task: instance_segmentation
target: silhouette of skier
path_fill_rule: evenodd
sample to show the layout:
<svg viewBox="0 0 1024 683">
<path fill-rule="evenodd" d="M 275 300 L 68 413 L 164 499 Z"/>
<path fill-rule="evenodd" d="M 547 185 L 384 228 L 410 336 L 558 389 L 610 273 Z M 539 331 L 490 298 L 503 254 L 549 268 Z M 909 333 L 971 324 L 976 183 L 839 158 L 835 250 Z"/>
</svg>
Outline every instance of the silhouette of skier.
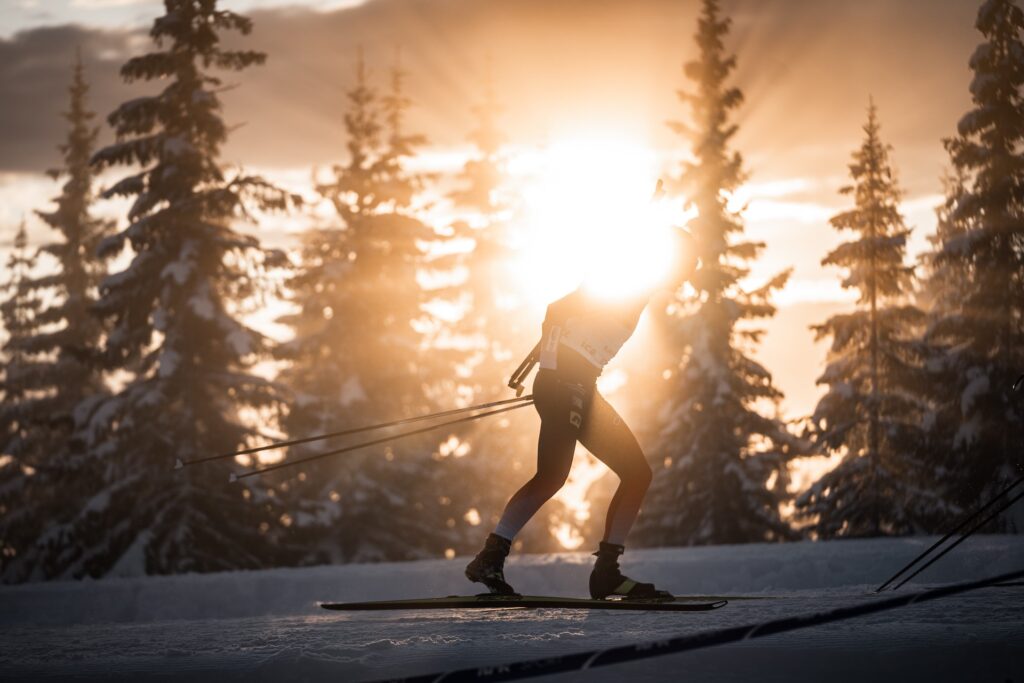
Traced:
<svg viewBox="0 0 1024 683">
<path fill-rule="evenodd" d="M 622 575 L 618 563 L 628 533 L 635 520 L 653 475 L 634 434 L 596 388 L 597 377 L 634 331 L 653 291 L 615 303 L 592 296 L 583 286 L 548 306 L 542 329 L 539 370 L 533 386 L 534 403 L 541 419 L 536 474 L 511 497 L 499 522 L 483 548 L 464 570 L 469 580 L 485 584 L 493 594 L 516 594 L 502 571 L 514 537 L 545 502 L 563 486 L 569 474 L 577 441 L 603 462 L 621 479 L 609 506 L 603 538 L 596 553 L 597 560 L 589 580 L 589 591 L 594 600 L 617 596 L 639 599 L 672 599 L 670 593 Z M 673 291 L 691 276 L 697 264 L 691 239 L 687 232 L 675 228 L 673 263 L 665 283 Z"/>
</svg>

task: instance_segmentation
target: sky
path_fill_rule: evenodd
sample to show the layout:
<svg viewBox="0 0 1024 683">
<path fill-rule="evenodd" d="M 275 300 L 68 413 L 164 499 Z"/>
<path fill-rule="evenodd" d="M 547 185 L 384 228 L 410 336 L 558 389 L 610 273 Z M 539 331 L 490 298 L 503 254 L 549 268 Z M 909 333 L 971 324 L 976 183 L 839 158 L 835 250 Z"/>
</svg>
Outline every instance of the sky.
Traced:
<svg viewBox="0 0 1024 683">
<path fill-rule="evenodd" d="M 256 26 L 244 46 L 268 52 L 268 64 L 226 78 L 234 88 L 224 94 L 225 117 L 236 128 L 222 156 L 226 162 L 302 183 L 314 168 L 339 161 L 344 156 L 344 90 L 350 85 L 357 48 L 362 45 L 374 77 L 382 79 L 398 48 L 410 75 L 409 90 L 416 105 L 408 125 L 429 137 L 428 157 L 440 167 L 457 163 L 472 125 L 470 107 L 480 96 L 484 64 L 490 59 L 508 137 L 524 148 L 581 136 L 603 136 L 653 150 L 669 174 L 687 147 L 664 123 L 686 116 L 675 90 L 687 85 L 680 66 L 692 56 L 697 0 L 292 0 L 234 0 L 220 5 L 249 14 Z M 913 231 L 911 250 L 920 252 L 934 226 L 946 157 L 941 143 L 970 105 L 968 59 L 980 37 L 973 27 L 977 0 L 724 0 L 723 9 L 734 21 L 727 45 L 739 57 L 734 81 L 745 93 L 733 146 L 744 155 L 750 180 L 744 190 L 748 235 L 768 244 L 753 280 L 792 266 L 794 272 L 759 354 L 787 396 L 783 409 L 792 417 L 812 410 L 826 346 L 815 342 L 807 326 L 849 306 L 850 295 L 838 287 L 840 272 L 820 267 L 821 258 L 843 238 L 828 225 L 828 217 L 849 206 L 838 191 L 847 181 L 850 155 L 860 143 L 869 97 L 878 105 L 883 139 L 894 146 L 893 158 L 905 193 L 904 213 Z M 0 0 L 0 252 L 23 216 L 29 216 L 33 242 L 49 239 L 30 211 L 44 207 L 58 187 L 41 173 L 57 162 L 71 61 L 80 47 L 92 87 L 89 104 L 103 117 L 121 102 L 147 92 L 145 86 L 121 84 L 116 72 L 124 60 L 149 48 L 146 30 L 163 5 L 152 0 Z M 113 138 L 104 128 L 101 143 Z"/>
</svg>

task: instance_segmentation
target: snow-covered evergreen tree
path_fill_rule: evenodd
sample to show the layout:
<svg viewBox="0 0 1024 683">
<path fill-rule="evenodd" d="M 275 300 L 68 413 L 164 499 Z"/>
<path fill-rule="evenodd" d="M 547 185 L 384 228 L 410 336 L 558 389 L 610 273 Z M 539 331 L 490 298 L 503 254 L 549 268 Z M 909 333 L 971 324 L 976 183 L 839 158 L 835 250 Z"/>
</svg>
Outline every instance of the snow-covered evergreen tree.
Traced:
<svg viewBox="0 0 1024 683">
<path fill-rule="evenodd" d="M 80 57 L 73 68 L 69 109 L 64 114 L 70 125 L 66 141 L 59 146 L 64 166 L 49 172 L 55 180 L 65 179 L 54 210 L 36 212 L 50 227 L 60 233 L 60 239 L 41 248 L 56 260 L 56 270 L 27 282 L 34 299 L 45 303 L 36 315 L 37 333 L 17 341 L 21 351 L 33 357 L 30 392 L 20 407 L 26 419 L 35 422 L 33 451 L 40 453 L 34 484 L 46 479 L 51 486 L 35 486 L 30 503 L 44 513 L 48 523 L 63 521 L 73 512 L 66 503 L 72 498 L 60 490 L 69 483 L 83 484 L 91 475 L 75 470 L 81 459 L 76 451 L 82 444 L 74 439 L 76 409 L 85 402 L 84 409 L 102 399 L 106 391 L 102 368 L 96 353 L 102 331 L 99 319 L 90 311 L 104 269 L 95 252 L 101 238 L 113 230 L 112 222 L 92 217 L 94 172 L 89 164 L 98 130 L 90 124 L 94 115 L 86 106 L 87 89 Z M 20 578 L 49 576 L 46 547 L 26 547 L 19 553 L 16 564 Z M 0 421 L 6 417 L 0 409 Z"/>
<path fill-rule="evenodd" d="M 173 471 L 175 462 L 236 450 L 258 431 L 239 412 L 274 408 L 278 400 L 276 386 L 251 372 L 251 365 L 267 351 L 268 341 L 237 319 L 237 311 L 257 288 L 256 264 L 264 257 L 255 238 L 234 231 L 232 222 L 249 216 L 247 208 L 278 209 L 287 206 L 289 196 L 259 178 L 239 173 L 226 177 L 218 156 L 229 131 L 221 117 L 220 81 L 209 69 L 236 71 L 264 61 L 263 53 L 221 48 L 221 34 L 226 31 L 251 32 L 249 19 L 217 8 L 214 0 L 165 0 L 165 14 L 154 21 L 150 34 L 158 49 L 127 61 L 120 72 L 126 82 L 158 82 L 160 91 L 125 102 L 108 117 L 118 141 L 98 151 L 92 160 L 97 167 L 129 166 L 132 173 L 114 184 L 103 196 L 133 198 L 126 228 L 101 242 L 101 254 L 112 255 L 129 245 L 134 255 L 127 269 L 104 278 L 96 310 L 111 323 L 104 350 L 105 360 L 128 375 L 119 391 L 93 408 L 87 422 L 88 459 L 81 469 L 102 475 L 101 485 L 77 500 L 76 516 L 47 530 L 47 541 L 55 548 L 49 561 L 52 575 L 76 576 L 131 572 L 162 573 L 266 566 L 280 559 L 281 550 L 265 543 L 266 532 L 283 521 L 270 489 L 228 483 L 232 463 L 223 461 Z"/>
<path fill-rule="evenodd" d="M 3 285 L 4 299 L 0 304 L 0 319 L 8 337 L 2 347 L 2 372 L 0 376 L 0 576 L 5 581 L 15 581 L 22 577 L 17 569 L 39 532 L 40 505 L 35 496 L 48 488 L 37 485 L 41 478 L 39 467 L 46 454 L 40 437 L 44 435 L 32 410 L 36 397 L 35 387 L 39 364 L 38 358 L 25 350 L 39 330 L 38 317 L 41 303 L 31 283 L 36 262 L 36 251 L 29 248 L 26 227 L 24 220 L 16 233 L 12 251 L 6 263 L 7 278 Z"/>
<path fill-rule="evenodd" d="M 951 493 L 958 486 L 956 476 L 949 468 L 952 463 L 948 451 L 959 429 L 960 407 L 951 400 L 946 388 L 955 384 L 956 367 L 947 362 L 952 341 L 937 333 L 944 319 L 960 310 L 961 294 L 970 278 L 969 266 L 965 261 L 942 258 L 943 244 L 962 238 L 970 228 L 970 220 L 958 213 L 957 209 L 966 190 L 967 176 L 953 165 L 941 178 L 944 191 L 943 203 L 936 208 L 937 225 L 935 234 L 929 236 L 930 249 L 920 255 L 920 285 L 917 291 L 917 302 L 925 313 L 925 322 L 920 341 L 923 360 L 920 382 L 916 394 L 924 409 L 917 448 L 920 458 L 931 462 L 931 475 L 927 480 L 940 503 L 933 516 L 945 529 L 949 521 L 962 514 L 962 507 Z"/>
<path fill-rule="evenodd" d="M 455 187 L 449 194 L 457 218 L 451 226 L 451 240 L 470 246 L 432 263 L 460 270 L 464 277 L 436 294 L 458 303 L 465 313 L 446 330 L 450 347 L 444 357 L 452 368 L 439 387 L 462 405 L 510 398 L 514 395 L 507 385 L 508 377 L 537 340 L 539 330 L 526 324 L 514 264 L 515 257 L 513 227 L 516 209 L 507 172 L 506 136 L 499 125 L 503 107 L 498 97 L 491 57 L 485 59 L 478 101 L 471 107 L 473 126 L 467 137 L 473 147 L 455 179 Z M 457 552 L 476 552 L 496 523 L 505 503 L 533 466 L 536 446 L 536 414 L 532 406 L 494 418 L 473 422 L 460 428 L 455 454 L 446 464 L 446 497 L 450 499 L 458 530 L 465 532 L 455 540 Z M 528 525 L 516 542 L 532 551 L 555 551 L 548 526 L 542 522 Z"/>
<path fill-rule="evenodd" d="M 942 246 L 948 242 L 961 239 L 970 228 L 969 217 L 961 215 L 957 209 L 966 191 L 968 179 L 963 170 L 952 166 L 942 175 L 943 201 L 936 209 L 936 233 L 927 237 L 931 248 L 921 255 L 921 286 L 917 293 L 917 299 L 928 318 L 941 317 L 946 312 L 957 310 L 959 306 L 960 294 L 969 276 L 969 269 L 964 261 L 941 258 Z"/>
<path fill-rule="evenodd" d="M 515 313 L 511 271 L 510 224 L 511 205 L 508 198 L 503 147 L 505 137 L 497 125 L 501 107 L 497 100 L 488 60 L 482 87 L 482 100 L 473 107 L 474 125 L 468 137 L 474 148 L 454 179 L 455 187 L 449 194 L 455 218 L 448 230 L 449 243 L 457 246 L 431 261 L 431 268 L 458 272 L 448 286 L 434 290 L 431 295 L 463 310 L 462 316 L 445 327 L 443 344 L 451 350 L 442 356 L 452 367 L 443 388 L 450 396 L 472 401 L 492 400 L 508 396 L 505 373 L 512 370 L 506 366 L 519 362 L 514 354 L 525 354 L 519 321 Z"/>
<path fill-rule="evenodd" d="M 525 355 L 527 349 L 519 348 L 526 341 L 512 292 L 514 274 L 510 272 L 512 256 L 510 222 L 513 209 L 507 190 L 506 159 L 502 148 L 506 139 L 497 122 L 502 109 L 497 99 L 490 61 L 488 59 L 482 86 L 482 98 L 472 109 L 476 123 L 468 138 L 475 147 L 458 174 L 458 187 L 449 195 L 457 209 L 470 212 L 453 225 L 453 238 L 471 240 L 473 248 L 456 261 L 466 269 L 466 280 L 456 289 L 467 298 L 467 313 L 460 321 L 456 333 L 476 337 L 483 346 L 478 357 L 471 363 L 474 395 L 482 399 L 492 399 L 505 395 L 509 360 L 515 365 L 520 359 L 513 354 Z"/>
<path fill-rule="evenodd" d="M 972 108 L 959 121 L 957 135 L 947 143 L 959 181 L 929 260 L 933 271 L 927 287 L 935 300 L 928 327 L 928 343 L 941 351 L 934 354 L 928 366 L 934 378 L 930 394 L 935 412 L 929 423 L 951 429 L 951 440 L 944 443 L 946 495 L 952 503 L 971 508 L 987 500 L 1024 472 L 1020 443 L 1024 424 L 1024 402 L 1011 391 L 1011 384 L 1024 367 L 1024 277 L 1024 42 L 1024 12 L 1013 0 L 986 0 L 979 9 L 976 26 L 985 38 L 970 58 Z M 994 528 L 1020 531 L 1008 513 L 998 521 Z M 955 278 L 956 292 L 949 290 L 950 278 Z"/>
<path fill-rule="evenodd" d="M 54 179 L 66 178 L 54 210 L 37 212 L 41 219 L 60 234 L 61 239 L 43 247 L 42 251 L 51 254 L 58 262 L 57 271 L 33 282 L 36 287 L 51 289 L 56 298 L 40 315 L 40 324 L 57 326 L 52 333 L 35 337 L 32 351 L 55 354 L 44 380 L 53 390 L 56 401 L 45 406 L 52 424 L 62 424 L 66 430 L 74 426 L 73 413 L 82 400 L 95 400 L 106 392 L 102 369 L 95 355 L 103 332 L 100 319 L 91 311 L 105 267 L 96 254 L 100 241 L 114 230 L 113 222 L 92 216 L 94 171 L 89 164 L 99 130 L 91 125 L 94 114 L 86 105 L 87 89 L 80 56 L 73 70 L 69 109 L 64 115 L 70 124 L 67 140 L 59 148 L 63 156 L 64 167 L 49 172 Z M 65 432 L 57 437 L 63 440 L 70 436 Z"/>
<path fill-rule="evenodd" d="M 280 357 L 290 363 L 280 377 L 296 395 L 283 424 L 289 434 L 296 437 L 425 413 L 433 407 L 425 392 L 430 379 L 430 358 L 416 325 L 424 316 L 417 270 L 424 258 L 420 243 L 433 239 L 435 232 L 416 217 L 413 204 L 423 179 L 407 170 L 407 160 L 425 140 L 405 130 L 404 120 L 411 103 L 404 91 L 405 74 L 397 63 L 392 70 L 390 88 L 384 96 L 373 88 L 360 50 L 345 119 L 349 160 L 333 168 L 332 177 L 317 188 L 334 206 L 341 224 L 311 230 L 303 237 L 302 262 L 289 284 L 299 311 L 282 319 L 295 329 L 295 339 L 282 347 Z M 306 561 L 336 561 L 406 559 L 440 553 L 449 534 L 436 481 L 439 474 L 432 457 L 438 440 L 420 438 L 358 451 L 288 470 L 296 496 L 297 522 L 310 538 Z M 331 447 L 331 442 L 291 448 L 290 458 L 306 457 Z"/>
<path fill-rule="evenodd" d="M 821 264 L 846 269 L 842 285 L 859 293 L 854 311 L 835 315 L 814 328 L 817 339 L 832 337 L 827 367 L 817 382 L 828 386 L 811 419 L 813 439 L 822 452 L 845 454 L 839 465 L 819 479 L 797 501 L 798 517 L 811 522 L 811 529 L 820 538 L 916 533 L 934 524 L 935 497 L 928 470 L 916 459 L 925 404 L 920 400 L 921 347 L 916 337 L 924 315 L 912 302 L 915 270 L 904 262 L 909 231 L 900 212 L 901 193 L 891 159 L 892 148 L 881 140 L 876 106 L 870 102 L 864 138 L 849 167 L 852 183 L 839 191 L 854 198 L 854 206 L 830 218 L 834 229 L 855 234 L 829 253 Z"/>
<path fill-rule="evenodd" d="M 781 399 L 768 371 L 748 355 L 750 347 L 758 342 L 762 331 L 752 328 L 750 321 L 774 315 L 770 292 L 784 284 L 789 272 L 781 274 L 754 291 L 742 291 L 739 282 L 749 271 L 745 264 L 757 257 L 764 244 L 742 241 L 742 214 L 728 207 L 730 195 L 744 179 L 741 156 L 728 148 L 737 128 L 729 115 L 743 101 L 740 90 L 726 83 L 737 62 L 725 52 L 724 42 L 731 20 L 721 16 L 718 0 L 704 0 L 695 35 L 700 57 L 685 65 L 685 75 L 694 82 L 695 92 L 679 94 L 692 110 L 692 124 L 672 123 L 673 129 L 691 139 L 695 159 L 684 164 L 681 184 L 698 215 L 689 224 L 702 266 L 691 281 L 698 295 L 695 305 L 679 299 L 673 325 L 678 347 L 684 347 L 669 380 L 673 387 L 661 414 L 658 447 L 650 450 L 655 476 L 633 538 L 646 545 L 728 543 L 784 539 L 793 534 L 778 510 L 787 483 L 786 466 L 798 443 L 779 419 L 763 415 L 764 403 Z"/>
<path fill-rule="evenodd" d="M 0 434 L 0 454 L 10 457 L 16 457 L 18 452 L 25 447 L 24 430 L 28 415 L 15 413 L 25 412 L 19 407 L 32 401 L 29 394 L 34 387 L 32 379 L 34 360 L 26 349 L 39 328 L 38 318 L 41 304 L 32 285 L 32 276 L 37 262 L 37 251 L 29 249 L 26 223 L 22 220 L 13 242 L 13 249 L 7 260 L 6 267 L 7 278 L 4 284 L 5 299 L 0 305 L 0 312 L 7 337 L 3 346 L 3 382 L 0 386 L 3 398 L 3 430 Z M 7 464 L 13 464 L 14 460 L 6 460 Z"/>
<path fill-rule="evenodd" d="M 406 127 L 406 119 L 413 102 L 406 92 L 406 84 L 409 74 L 402 66 L 400 52 L 396 50 L 394 62 L 389 70 L 389 88 L 380 96 L 380 113 L 383 120 L 383 131 L 387 137 L 385 143 L 379 150 L 379 156 L 373 168 L 376 175 L 378 200 L 393 212 L 408 212 L 423 189 L 426 180 L 423 174 L 409 171 L 406 167 L 408 159 L 416 155 L 419 148 L 427 143 L 426 137 L 418 133 L 410 133 Z"/>
<path fill-rule="evenodd" d="M 482 83 L 482 96 L 479 102 L 472 107 L 474 126 L 468 137 L 473 146 L 472 154 L 463 165 L 458 176 L 459 187 L 449 195 L 456 205 L 474 210 L 482 217 L 492 219 L 500 215 L 507 204 L 507 199 L 502 196 L 502 188 L 505 183 L 505 159 L 502 149 L 507 137 L 499 126 L 499 118 L 504 108 L 498 101 L 494 79 L 492 59 L 488 57 L 485 61 L 485 68 Z"/>
</svg>

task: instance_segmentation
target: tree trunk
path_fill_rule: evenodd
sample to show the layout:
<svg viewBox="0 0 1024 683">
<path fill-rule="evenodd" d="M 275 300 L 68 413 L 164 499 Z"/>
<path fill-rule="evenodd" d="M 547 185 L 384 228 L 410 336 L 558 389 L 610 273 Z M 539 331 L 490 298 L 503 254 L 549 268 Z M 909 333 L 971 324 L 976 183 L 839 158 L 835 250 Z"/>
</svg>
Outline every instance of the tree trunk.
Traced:
<svg viewBox="0 0 1024 683">
<path fill-rule="evenodd" d="M 872 518 L 871 522 L 873 535 L 878 535 L 880 531 L 879 505 L 876 476 L 879 453 L 879 421 L 878 346 L 877 293 L 876 231 L 876 218 L 873 211 L 869 233 L 870 245 L 870 272 L 869 279 L 870 315 L 870 370 L 871 386 L 869 402 L 869 471 L 872 502 Z"/>
</svg>

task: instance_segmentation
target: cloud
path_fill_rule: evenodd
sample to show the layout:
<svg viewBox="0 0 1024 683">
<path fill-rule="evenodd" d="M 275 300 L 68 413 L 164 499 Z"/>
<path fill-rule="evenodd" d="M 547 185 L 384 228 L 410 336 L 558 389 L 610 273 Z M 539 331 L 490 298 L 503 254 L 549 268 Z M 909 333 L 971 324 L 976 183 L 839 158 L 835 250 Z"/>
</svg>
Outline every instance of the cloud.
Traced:
<svg viewBox="0 0 1024 683">
<path fill-rule="evenodd" d="M 225 149 L 225 159 L 264 166 L 301 167 L 329 163 L 344 155 L 342 119 L 357 46 L 364 45 L 378 84 L 398 44 L 410 73 L 409 90 L 417 104 L 409 125 L 425 132 L 440 148 L 463 144 L 471 125 L 470 106 L 479 93 L 484 54 L 493 55 L 499 95 L 506 106 L 504 126 L 513 138 L 530 142 L 556 136 L 581 124 L 616 129 L 667 148 L 681 147 L 663 122 L 685 114 L 674 93 L 684 83 L 680 66 L 692 54 L 696 3 L 673 0 L 518 0 L 376 0 L 328 12 L 289 6 L 254 10 L 254 35 L 231 43 L 268 52 L 268 65 L 225 76 L 227 82 L 241 86 L 224 95 L 226 120 L 239 127 Z M 880 107 L 884 136 L 897 147 L 896 161 L 911 192 L 933 192 L 943 156 L 938 139 L 952 132 L 955 121 L 968 104 L 966 59 L 979 39 L 973 28 L 974 3 L 935 3 L 930 0 L 866 0 L 856 3 L 803 0 L 763 0 L 726 3 L 735 20 L 729 48 L 739 51 L 737 81 L 746 94 L 737 142 L 758 180 L 840 174 L 860 137 L 868 95 L 873 94 Z M 0 45 L 0 171 L 40 171 L 56 161 L 55 146 L 63 134 L 62 110 L 75 46 L 80 44 L 86 57 L 92 107 L 104 116 L 123 100 L 152 90 L 152 84 L 122 85 L 116 72 L 125 58 L 150 48 L 145 29 L 104 31 L 78 26 L 57 26 L 20 32 Z"/>
<path fill-rule="evenodd" d="M 91 88 L 88 101 L 93 109 L 105 113 L 132 93 L 118 78 L 119 65 L 131 55 L 130 44 L 137 35 L 131 32 L 91 30 L 76 26 L 56 26 L 18 33 L 9 40 L 0 41 L 0 171 L 41 171 L 56 164 L 60 158 L 56 147 L 66 134 L 66 122 L 60 115 L 68 106 L 67 89 L 76 52 L 80 47 Z M 103 141 L 112 137 L 104 130 Z M 97 125 L 103 122 L 98 116 Z"/>
<path fill-rule="evenodd" d="M 96 9 L 116 7 L 122 7 L 149 3 L 152 0 L 71 0 L 70 4 L 74 7 L 78 7 L 90 9 Z"/>
</svg>

